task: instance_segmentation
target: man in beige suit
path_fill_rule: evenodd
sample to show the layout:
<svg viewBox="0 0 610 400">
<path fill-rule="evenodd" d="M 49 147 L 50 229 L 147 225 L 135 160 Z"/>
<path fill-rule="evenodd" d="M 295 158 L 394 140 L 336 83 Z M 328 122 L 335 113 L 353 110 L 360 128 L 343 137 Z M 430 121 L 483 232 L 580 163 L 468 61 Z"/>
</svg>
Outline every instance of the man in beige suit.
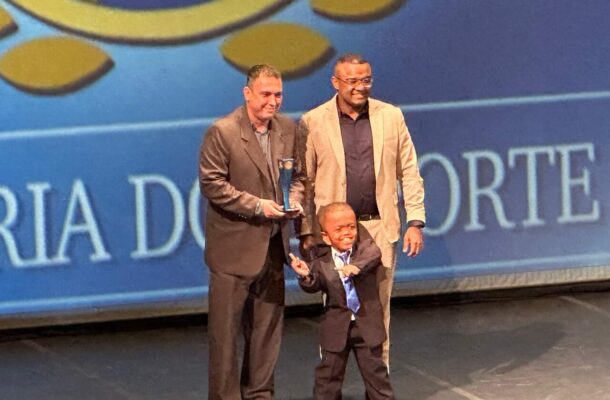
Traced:
<svg viewBox="0 0 610 400">
<path fill-rule="evenodd" d="M 280 73 L 273 67 L 266 65 L 257 65 L 249 69 L 247 83 L 243 90 L 245 104 L 214 123 L 206 132 L 200 152 L 199 178 L 201 191 L 207 199 L 205 261 L 209 269 L 208 318 L 209 354 L 209 400 L 273 399 L 273 374 L 281 343 L 284 299 L 284 278 L 283 265 L 288 260 L 289 219 L 297 216 L 301 211 L 284 211 L 282 191 L 279 181 L 279 160 L 295 158 L 295 142 L 296 126 L 292 120 L 277 113 L 282 101 L 282 82 Z M 290 189 L 292 206 L 301 209 L 303 186 L 296 170 Z M 238 368 L 237 339 L 241 327 L 245 340 L 241 376 Z"/>
<path fill-rule="evenodd" d="M 373 81 L 371 65 L 358 54 L 345 54 L 338 59 L 331 82 L 337 93 L 332 99 L 303 115 L 299 125 L 299 155 L 304 161 L 304 167 L 307 177 L 305 193 L 305 215 L 301 221 L 299 232 L 302 252 L 305 258 L 319 240 L 319 227 L 314 216 L 320 207 L 333 202 L 347 202 L 354 210 L 358 218 L 371 234 L 382 251 L 382 267 L 377 270 L 386 331 L 388 338 L 384 344 L 384 360 L 389 366 L 389 338 L 390 302 L 396 257 L 396 246 L 401 234 L 398 200 L 398 183 L 402 191 L 408 226 L 403 237 L 403 251 L 411 257 L 417 256 L 423 249 L 424 244 L 422 230 L 425 224 L 424 193 L 423 181 L 418 169 L 416 152 L 401 110 L 389 104 L 369 97 Z"/>
</svg>

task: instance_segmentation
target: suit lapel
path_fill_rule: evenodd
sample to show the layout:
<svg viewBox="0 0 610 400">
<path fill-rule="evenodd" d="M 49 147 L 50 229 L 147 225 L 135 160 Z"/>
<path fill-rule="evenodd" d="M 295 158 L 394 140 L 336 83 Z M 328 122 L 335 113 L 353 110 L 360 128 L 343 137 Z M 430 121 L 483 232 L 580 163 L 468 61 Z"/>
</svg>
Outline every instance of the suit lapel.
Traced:
<svg viewBox="0 0 610 400">
<path fill-rule="evenodd" d="M 369 116 L 371 127 L 373 143 L 374 159 L 374 169 L 376 178 L 379 174 L 380 170 L 382 151 L 383 149 L 384 137 L 384 123 L 382 114 L 378 110 L 375 100 L 369 99 Z"/>
<path fill-rule="evenodd" d="M 271 160 L 272 166 L 271 170 L 272 176 L 272 180 L 276 194 L 276 199 L 282 199 L 283 194 L 281 192 L 281 188 L 278 188 L 277 182 L 279 182 L 279 168 L 277 168 L 278 162 L 284 157 L 284 137 L 282 128 L 277 120 L 273 119 L 271 123 L 271 129 L 269 138 L 271 146 Z"/>
<path fill-rule="evenodd" d="M 326 119 L 327 123 L 326 125 L 328 134 L 328 138 L 331 144 L 332 149 L 338 163 L 340 172 L 340 176 L 346 177 L 345 160 L 345 155 L 341 133 L 337 107 L 336 102 L 336 95 L 331 100 L 327 102 L 326 112 L 327 114 Z"/>
<path fill-rule="evenodd" d="M 245 108 L 243 108 L 241 118 L 240 125 L 242 144 L 243 142 L 245 151 L 256 166 L 264 178 L 272 182 L 268 165 L 257 138 L 256 137 L 249 120 Z"/>
</svg>

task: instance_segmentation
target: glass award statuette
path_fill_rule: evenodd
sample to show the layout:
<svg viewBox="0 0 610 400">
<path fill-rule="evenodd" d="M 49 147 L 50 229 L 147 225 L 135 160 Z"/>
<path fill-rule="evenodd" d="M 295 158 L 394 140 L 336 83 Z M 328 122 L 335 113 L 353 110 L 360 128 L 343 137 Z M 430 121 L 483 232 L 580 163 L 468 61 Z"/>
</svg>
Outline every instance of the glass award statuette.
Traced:
<svg viewBox="0 0 610 400">
<path fill-rule="evenodd" d="M 290 203 L 289 197 L 293 171 L 294 167 L 294 159 L 290 158 L 286 159 L 279 159 L 279 177 L 280 185 L 283 195 L 284 211 L 295 211 L 295 208 L 291 208 Z"/>
</svg>

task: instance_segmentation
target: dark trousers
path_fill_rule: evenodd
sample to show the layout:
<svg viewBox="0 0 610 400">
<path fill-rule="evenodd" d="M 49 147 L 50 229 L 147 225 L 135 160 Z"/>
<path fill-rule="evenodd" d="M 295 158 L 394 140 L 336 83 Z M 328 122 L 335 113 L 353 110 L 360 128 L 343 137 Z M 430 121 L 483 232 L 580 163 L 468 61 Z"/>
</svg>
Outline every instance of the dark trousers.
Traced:
<svg viewBox="0 0 610 400">
<path fill-rule="evenodd" d="M 366 345 L 359 331 L 356 321 L 351 321 L 346 347 L 341 352 L 332 352 L 322 349 L 322 359 L 315 372 L 314 400 L 340 400 L 342 396 L 341 392 L 350 350 L 354 351 L 358 367 L 366 388 L 366 399 L 376 400 L 381 399 L 394 399 L 393 393 L 387 367 L 382 358 L 383 350 L 382 345 L 371 348 Z"/>
<path fill-rule="evenodd" d="M 208 322 L 209 354 L 208 395 L 210 400 L 273 399 L 274 387 L 274 370 L 279 354 L 282 332 L 284 301 L 284 277 L 283 266 L 285 257 L 280 233 L 271 238 L 266 261 L 262 271 L 258 276 L 250 277 L 238 276 L 210 271 Z M 244 338 L 244 349 L 243 360 L 240 375 L 238 364 L 238 337 L 241 330 Z"/>
</svg>

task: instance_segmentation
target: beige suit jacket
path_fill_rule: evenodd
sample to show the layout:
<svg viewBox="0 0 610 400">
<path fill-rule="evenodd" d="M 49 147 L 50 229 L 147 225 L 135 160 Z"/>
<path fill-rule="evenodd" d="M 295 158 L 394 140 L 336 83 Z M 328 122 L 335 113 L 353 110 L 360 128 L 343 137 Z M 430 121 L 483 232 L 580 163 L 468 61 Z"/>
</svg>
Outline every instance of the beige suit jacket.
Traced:
<svg viewBox="0 0 610 400">
<path fill-rule="evenodd" d="M 395 106 L 373 99 L 369 99 L 369 115 L 373 139 L 374 165 L 376 180 L 376 200 L 387 238 L 392 244 L 400 239 L 401 229 L 398 202 L 398 189 L 402 190 L 407 221 L 418 220 L 425 222 L 424 193 L 423 180 L 420 176 L 415 149 L 401 110 Z M 299 235 L 319 234 L 319 228 L 315 215 L 321 206 L 338 201 L 347 201 L 345 156 L 339 121 L 336 96 L 327 102 L 303 115 L 298 127 L 299 156 L 304 160 L 303 167 L 307 177 L 305 188 L 305 199 L 306 215 L 301 221 Z"/>
<path fill-rule="evenodd" d="M 254 215 L 259 198 L 275 200 L 282 205 L 282 193 L 278 181 L 279 170 L 277 162 L 281 159 L 296 157 L 295 137 L 296 131 L 296 124 L 287 117 L 278 114 L 272 119 L 270 133 L 271 158 L 273 166 L 270 170 L 259 143 L 253 131 L 245 107 L 241 107 L 216 122 L 206 131 L 200 152 L 199 179 L 201 191 L 208 201 L 205 229 L 206 240 L 205 247 L 205 260 L 209 269 L 240 276 L 253 276 L 259 274 L 265 262 L 273 226 L 273 221 Z M 291 189 L 291 200 L 301 203 L 303 188 L 302 179 L 298 170 L 294 173 Z M 288 220 L 284 220 L 280 222 L 284 248 L 287 257 L 289 234 Z"/>
</svg>

